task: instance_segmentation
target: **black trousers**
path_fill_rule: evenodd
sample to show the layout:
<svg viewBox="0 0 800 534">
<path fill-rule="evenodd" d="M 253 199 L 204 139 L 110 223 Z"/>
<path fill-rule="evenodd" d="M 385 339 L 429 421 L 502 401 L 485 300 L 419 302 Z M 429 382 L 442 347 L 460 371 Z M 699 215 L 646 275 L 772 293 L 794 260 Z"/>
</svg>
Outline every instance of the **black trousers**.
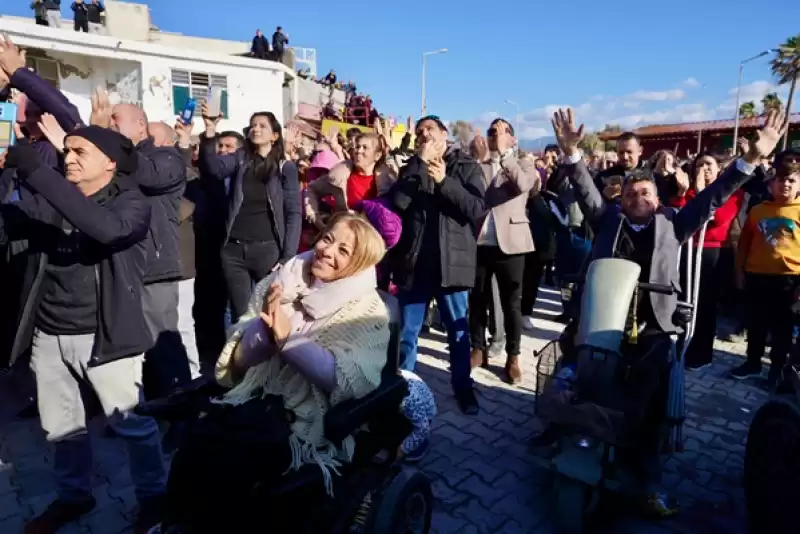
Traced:
<svg viewBox="0 0 800 534">
<path fill-rule="evenodd" d="M 665 437 L 666 409 L 668 399 L 670 372 L 672 360 L 672 341 L 668 335 L 654 328 L 645 328 L 639 335 L 637 344 L 623 346 L 623 353 L 629 365 L 624 382 L 625 414 L 633 437 L 638 444 L 636 448 L 620 451 L 620 459 L 633 469 L 633 473 L 644 485 L 651 486 L 660 482 L 661 472 L 660 456 Z"/>
<path fill-rule="evenodd" d="M 246 243 L 234 240 L 230 240 L 222 249 L 222 267 L 229 295 L 232 312 L 232 319 L 234 323 L 247 311 L 247 306 L 254 286 L 269 274 L 278 262 L 280 258 L 280 251 L 276 242 L 256 242 Z"/>
<path fill-rule="evenodd" d="M 521 306 L 522 282 L 525 263 L 525 255 L 506 255 L 497 247 L 479 246 L 477 254 L 476 284 L 470 294 L 469 307 L 470 336 L 473 348 L 487 349 L 486 334 L 489 307 L 492 302 L 492 276 L 496 277 L 504 318 L 504 325 L 506 332 L 506 353 L 511 356 L 518 356 L 521 350 L 522 320 Z"/>
<path fill-rule="evenodd" d="M 193 311 L 198 349 L 202 361 L 208 363 L 215 362 L 224 345 L 226 337 L 226 322 L 225 318 L 229 300 L 227 287 L 222 267 L 221 252 L 223 238 L 215 239 L 211 236 L 211 232 L 203 234 L 198 232 L 197 235 L 204 235 L 203 239 L 196 239 L 195 248 L 195 298 Z"/>
<path fill-rule="evenodd" d="M 80 20 L 76 17 L 74 21 L 74 31 L 79 32 L 77 31 L 81 31 L 87 33 L 88 33 L 88 19 L 86 19 Z"/>
<path fill-rule="evenodd" d="M 797 290 L 800 285 L 800 275 L 764 275 L 745 273 L 745 292 L 748 334 L 747 339 L 747 362 L 752 365 L 761 367 L 761 359 L 765 354 L 767 335 L 771 334 L 771 344 L 770 359 L 773 366 L 783 366 L 792 348 L 795 317 L 792 308 Z"/>
<path fill-rule="evenodd" d="M 534 251 L 524 256 L 524 269 L 522 287 L 521 310 L 523 316 L 532 316 L 535 305 L 539 288 L 544 270 L 544 264 L 538 251 Z"/>
<path fill-rule="evenodd" d="M 696 316 L 696 322 L 694 336 L 686 354 L 686 364 L 691 366 L 711 363 L 713 354 L 713 346 L 716 335 L 717 309 L 720 294 L 721 282 L 726 278 L 726 268 L 725 263 L 720 261 L 721 256 L 719 248 L 704 248 L 701 257 L 700 289 L 697 301 Z"/>
</svg>

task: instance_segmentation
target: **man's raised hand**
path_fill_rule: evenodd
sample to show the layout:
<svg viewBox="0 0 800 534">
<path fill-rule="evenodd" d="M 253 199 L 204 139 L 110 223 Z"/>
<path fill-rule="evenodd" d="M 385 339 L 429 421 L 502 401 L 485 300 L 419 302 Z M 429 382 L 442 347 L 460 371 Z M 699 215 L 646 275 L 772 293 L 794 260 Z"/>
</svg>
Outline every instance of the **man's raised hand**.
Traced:
<svg viewBox="0 0 800 534">
<path fill-rule="evenodd" d="M 571 156 L 578 152 L 578 143 L 583 139 L 584 133 L 584 124 L 576 128 L 572 109 L 568 108 L 566 110 L 560 109 L 554 114 L 551 123 L 553 127 L 556 139 L 561 149 L 566 155 Z"/>
<path fill-rule="evenodd" d="M 778 143 L 785 133 L 788 125 L 784 111 L 780 109 L 772 109 L 767 113 L 764 124 L 760 129 L 755 132 L 755 138 L 751 143 L 748 151 L 744 158 L 748 163 L 755 164 L 760 163 L 760 159 L 769 156 L 775 149 Z"/>
</svg>

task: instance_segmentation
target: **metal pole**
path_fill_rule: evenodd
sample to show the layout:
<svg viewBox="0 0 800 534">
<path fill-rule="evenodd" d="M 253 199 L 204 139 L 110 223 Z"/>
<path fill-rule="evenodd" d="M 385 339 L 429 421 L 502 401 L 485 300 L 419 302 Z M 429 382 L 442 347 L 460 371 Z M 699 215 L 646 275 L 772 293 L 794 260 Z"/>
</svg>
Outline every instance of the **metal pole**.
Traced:
<svg viewBox="0 0 800 534">
<path fill-rule="evenodd" d="M 739 73 L 737 89 L 737 93 L 735 109 L 735 121 L 732 145 L 732 154 L 736 156 L 739 125 L 740 115 L 740 109 L 741 87 L 743 79 L 743 70 L 744 62 L 741 62 L 739 66 Z"/>
<path fill-rule="evenodd" d="M 422 76 L 421 99 L 421 117 L 426 116 L 426 112 L 427 108 L 426 103 L 426 53 L 422 53 Z"/>
<path fill-rule="evenodd" d="M 739 115 L 739 108 L 741 104 L 740 100 L 741 94 L 741 86 L 743 78 L 743 66 L 747 63 L 765 56 L 776 50 L 774 49 L 768 49 L 750 58 L 741 61 L 739 67 L 739 76 L 737 88 L 737 93 L 735 115 L 735 122 L 733 140 L 733 154 L 736 155 L 736 150 L 740 118 Z"/>
<path fill-rule="evenodd" d="M 448 48 L 443 48 L 434 51 L 422 52 L 422 68 L 421 107 L 421 116 L 426 116 L 427 112 L 426 91 L 426 60 L 427 56 L 432 55 L 443 54 L 448 52 Z"/>
</svg>

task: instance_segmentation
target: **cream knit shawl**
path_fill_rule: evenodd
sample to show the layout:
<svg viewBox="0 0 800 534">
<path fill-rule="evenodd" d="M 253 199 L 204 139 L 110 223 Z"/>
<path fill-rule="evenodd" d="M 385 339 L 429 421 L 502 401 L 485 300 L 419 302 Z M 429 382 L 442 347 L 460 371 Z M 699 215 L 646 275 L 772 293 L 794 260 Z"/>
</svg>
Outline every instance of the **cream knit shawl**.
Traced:
<svg viewBox="0 0 800 534">
<path fill-rule="evenodd" d="M 224 396 L 221 402 L 240 405 L 253 397 L 271 394 L 282 396 L 286 408 L 294 412 L 296 420 L 291 426 L 292 469 L 296 470 L 305 464 L 316 463 L 322 469 L 327 491 L 333 494 L 331 470 L 338 475 L 337 467 L 352 460 L 355 441 L 351 435 L 343 441 L 339 448 L 324 437 L 324 417 L 329 408 L 349 399 L 364 397 L 379 386 L 382 369 L 386 361 L 390 336 L 389 310 L 374 286 L 370 288 L 353 288 L 353 281 L 346 279 L 329 284 L 338 286 L 336 294 L 342 304 L 326 318 L 314 320 L 321 325 L 310 330 L 307 337 L 332 353 L 335 359 L 336 388 L 329 394 L 308 382 L 302 375 L 276 355 L 247 371 L 243 380 Z M 231 330 L 216 367 L 217 380 L 224 385 L 232 385 L 230 374 L 230 363 L 246 329 L 252 322 L 260 320 L 259 314 L 269 286 L 280 275 L 280 271 L 268 276 L 257 285 L 251 298 L 247 312 Z M 299 269 L 305 270 L 310 254 L 306 253 L 289 261 L 282 269 L 284 277 L 290 272 Z"/>
</svg>

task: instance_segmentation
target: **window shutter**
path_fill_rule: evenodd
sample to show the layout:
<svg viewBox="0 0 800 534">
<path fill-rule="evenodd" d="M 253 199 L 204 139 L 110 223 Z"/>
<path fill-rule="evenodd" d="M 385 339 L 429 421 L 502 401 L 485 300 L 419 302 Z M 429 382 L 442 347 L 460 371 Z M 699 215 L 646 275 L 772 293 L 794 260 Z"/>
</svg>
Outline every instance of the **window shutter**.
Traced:
<svg viewBox="0 0 800 534">
<path fill-rule="evenodd" d="M 229 118 L 228 109 L 228 93 L 227 88 L 221 92 L 221 98 L 220 109 L 221 113 L 224 118 Z"/>
<path fill-rule="evenodd" d="M 189 98 L 189 87 L 179 86 L 173 85 L 173 101 L 174 115 L 180 115 L 186 103 Z"/>
</svg>

